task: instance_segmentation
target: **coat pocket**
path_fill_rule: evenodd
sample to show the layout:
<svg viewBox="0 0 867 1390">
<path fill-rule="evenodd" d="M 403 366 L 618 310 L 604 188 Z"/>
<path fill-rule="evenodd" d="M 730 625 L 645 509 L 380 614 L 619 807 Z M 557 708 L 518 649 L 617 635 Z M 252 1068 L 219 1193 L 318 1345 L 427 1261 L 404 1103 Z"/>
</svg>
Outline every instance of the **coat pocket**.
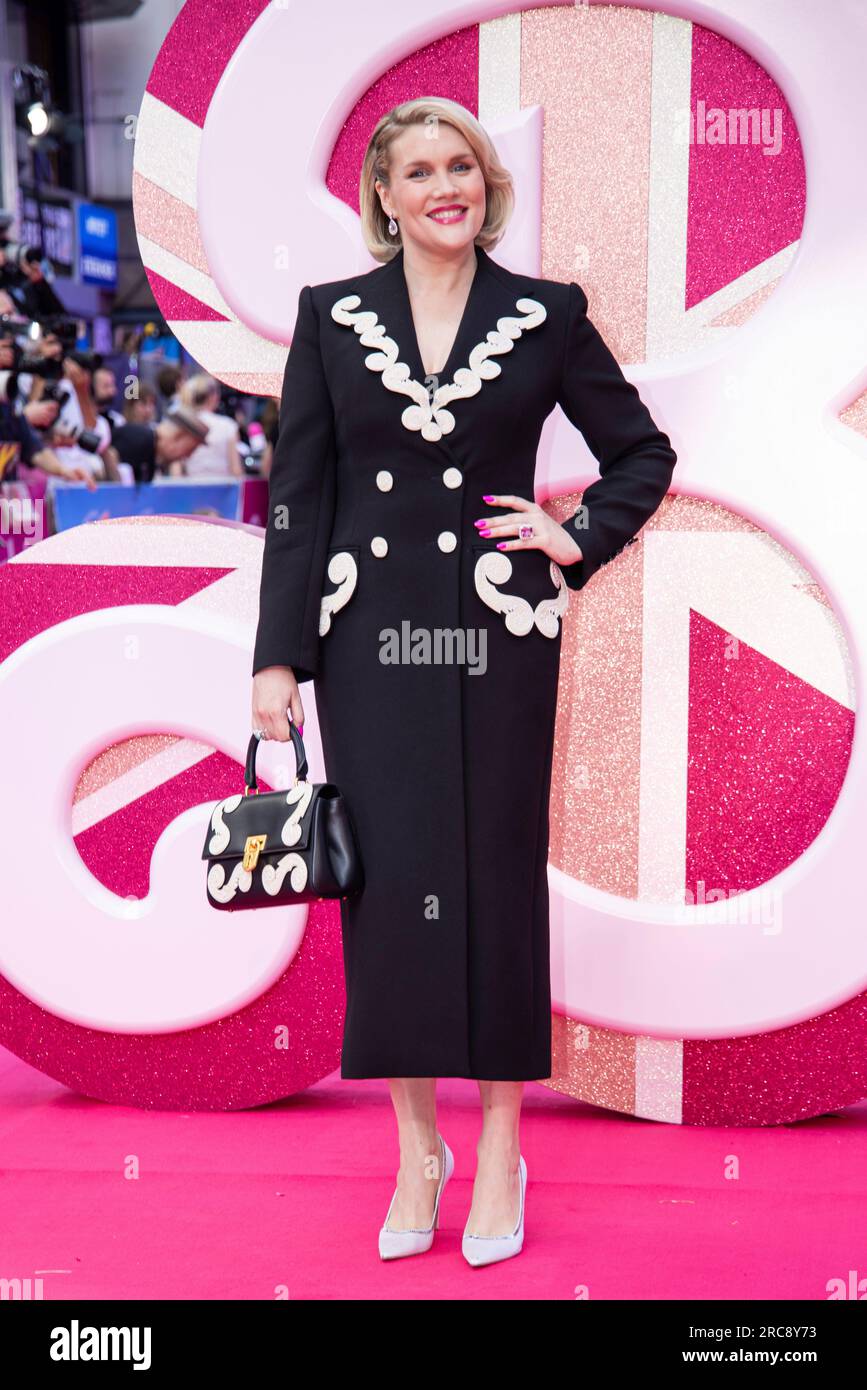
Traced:
<svg viewBox="0 0 867 1390">
<path fill-rule="evenodd" d="M 320 605 L 319 632 L 320 637 L 325 636 L 331 628 L 332 616 L 346 605 L 356 591 L 358 579 L 358 562 L 360 551 L 360 546 L 332 546 L 327 553 L 326 580 L 335 586 L 330 592 L 323 592 Z"/>
<path fill-rule="evenodd" d="M 495 545 L 472 544 L 473 580 L 477 594 L 486 605 L 503 616 L 507 630 L 517 636 L 527 636 L 535 629 L 548 638 L 556 638 L 560 631 L 560 621 L 569 604 L 569 591 L 559 566 L 540 550 L 532 549 L 507 552 L 497 550 Z"/>
</svg>

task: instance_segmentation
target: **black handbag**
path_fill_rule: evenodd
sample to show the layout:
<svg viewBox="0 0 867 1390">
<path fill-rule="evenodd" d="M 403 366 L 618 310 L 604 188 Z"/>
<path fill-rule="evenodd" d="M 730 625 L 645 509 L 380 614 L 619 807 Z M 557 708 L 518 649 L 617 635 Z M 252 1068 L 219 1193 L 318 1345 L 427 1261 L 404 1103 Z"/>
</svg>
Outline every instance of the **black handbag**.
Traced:
<svg viewBox="0 0 867 1390">
<path fill-rule="evenodd" d="M 302 738 L 294 723 L 289 724 L 296 761 L 296 775 L 290 790 L 259 794 L 256 777 L 257 736 L 251 736 L 246 761 L 244 792 L 221 800 L 212 811 L 202 857 L 208 861 L 207 896 L 211 905 L 221 911 L 287 905 L 348 897 L 364 889 L 363 870 L 353 823 L 345 800 L 334 783 L 311 784 L 307 779 L 308 764 Z"/>
</svg>

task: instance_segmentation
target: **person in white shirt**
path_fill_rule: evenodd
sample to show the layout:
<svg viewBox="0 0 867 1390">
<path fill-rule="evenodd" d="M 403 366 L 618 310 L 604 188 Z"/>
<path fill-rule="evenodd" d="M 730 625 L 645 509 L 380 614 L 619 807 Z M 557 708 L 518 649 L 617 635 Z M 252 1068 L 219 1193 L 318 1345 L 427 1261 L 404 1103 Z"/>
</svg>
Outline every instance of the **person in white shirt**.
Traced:
<svg viewBox="0 0 867 1390">
<path fill-rule="evenodd" d="M 91 421 L 86 421 L 79 388 L 75 385 L 77 372 L 82 374 L 81 381 L 86 376 L 83 368 L 67 359 L 65 367 L 69 382 L 57 419 L 51 433 L 52 445 L 63 463 L 85 469 L 97 478 L 105 477 L 114 480 L 115 474 L 104 453 L 111 445 L 111 427 L 109 421 L 93 408 Z M 83 428 L 99 435 L 100 443 L 97 452 L 92 452 L 81 447 L 71 436 Z M 85 389 L 89 392 L 89 384 Z"/>
<path fill-rule="evenodd" d="M 66 353 L 57 333 L 47 332 L 36 343 L 35 348 L 42 356 L 62 362 L 62 375 L 56 383 L 63 393 L 59 412 L 51 427 L 42 426 L 46 442 L 66 468 L 70 468 L 79 476 L 87 475 L 96 480 L 118 481 L 117 458 L 111 447 L 111 425 L 99 412 L 92 391 L 92 371 Z M 46 384 L 44 378 L 22 373 L 18 378 L 18 390 L 25 402 L 25 411 L 32 413 L 32 406 L 41 403 Z M 74 437 L 83 428 L 95 433 L 99 441 L 96 453 L 81 447 Z"/>
<path fill-rule="evenodd" d="M 207 441 L 195 449 L 179 468 L 189 477 L 226 479 L 245 477 L 245 472 L 238 449 L 239 431 L 237 423 L 229 417 L 216 411 L 220 398 L 220 386 L 214 378 L 203 373 L 194 376 L 183 384 L 180 393 L 182 403 L 197 412 L 200 418 L 208 427 Z"/>
</svg>

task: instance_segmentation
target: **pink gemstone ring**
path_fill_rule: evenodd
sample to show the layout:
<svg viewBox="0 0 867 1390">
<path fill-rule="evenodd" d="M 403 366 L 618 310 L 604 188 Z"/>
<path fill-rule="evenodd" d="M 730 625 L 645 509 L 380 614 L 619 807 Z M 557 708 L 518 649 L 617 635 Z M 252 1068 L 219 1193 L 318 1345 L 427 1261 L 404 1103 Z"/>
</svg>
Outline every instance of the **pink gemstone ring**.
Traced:
<svg viewBox="0 0 867 1390">
<path fill-rule="evenodd" d="M 534 527 L 530 524 L 520 524 L 518 531 L 519 539 L 524 541 L 533 539 L 535 534 Z"/>
</svg>

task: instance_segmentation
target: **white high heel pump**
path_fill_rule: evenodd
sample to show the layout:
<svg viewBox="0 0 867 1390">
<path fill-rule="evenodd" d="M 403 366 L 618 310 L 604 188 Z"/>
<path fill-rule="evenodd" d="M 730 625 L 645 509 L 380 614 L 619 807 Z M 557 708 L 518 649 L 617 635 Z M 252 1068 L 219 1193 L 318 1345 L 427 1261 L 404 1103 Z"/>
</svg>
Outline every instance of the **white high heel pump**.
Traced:
<svg viewBox="0 0 867 1390">
<path fill-rule="evenodd" d="M 385 1222 L 379 1233 L 379 1255 L 384 1260 L 394 1259 L 425 1252 L 432 1247 L 435 1231 L 438 1227 L 440 1202 L 444 1189 L 454 1170 L 454 1156 L 441 1134 L 439 1137 L 442 1148 L 441 1171 L 435 1201 L 431 1226 L 427 1228 L 400 1230 L 387 1230 L 389 1219 L 397 1193 L 396 1188 L 389 1207 Z"/>
<path fill-rule="evenodd" d="M 462 1253 L 470 1265 L 475 1266 L 485 1265 L 507 1259 L 521 1252 L 524 1236 L 524 1216 L 527 1169 L 523 1156 L 519 1154 L 520 1194 L 520 1204 L 518 1221 L 512 1234 L 498 1236 L 484 1236 L 470 1235 L 465 1228 L 462 1240 Z"/>
</svg>

